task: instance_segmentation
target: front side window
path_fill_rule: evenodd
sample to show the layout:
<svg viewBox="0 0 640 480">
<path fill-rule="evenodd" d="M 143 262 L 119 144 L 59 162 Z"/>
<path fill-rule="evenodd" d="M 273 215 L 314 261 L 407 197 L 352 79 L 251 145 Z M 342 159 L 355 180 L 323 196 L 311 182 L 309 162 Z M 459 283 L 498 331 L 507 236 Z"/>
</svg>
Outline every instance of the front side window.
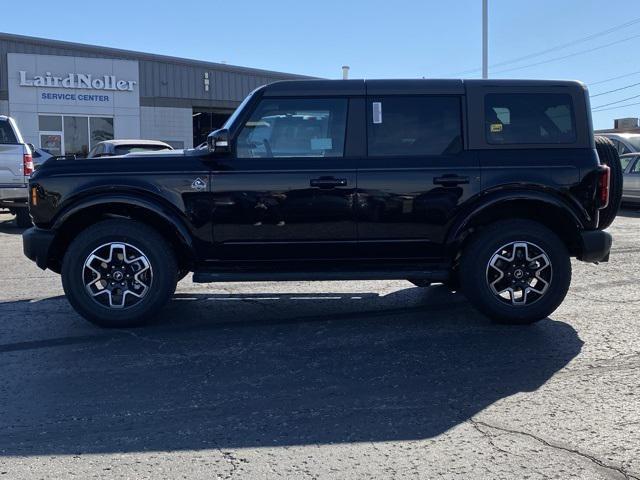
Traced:
<svg viewBox="0 0 640 480">
<path fill-rule="evenodd" d="M 548 94 L 526 93 L 524 94 L 487 94 L 485 98 L 485 136 L 489 144 L 503 145 L 518 144 L 567 144 L 576 142 L 575 123 L 572 100 L 569 94 Z"/>
<path fill-rule="evenodd" d="M 439 155 L 454 154 L 462 151 L 462 140 L 459 97 L 441 96 L 389 96 L 371 98 L 368 102 L 368 120 L 367 131 L 369 156 L 394 156 Z"/>
<path fill-rule="evenodd" d="M 347 110 L 347 99 L 312 99 L 263 99 L 244 126 L 239 135 L 237 142 L 237 158 L 321 157 L 343 157 L 344 150 Z"/>
</svg>

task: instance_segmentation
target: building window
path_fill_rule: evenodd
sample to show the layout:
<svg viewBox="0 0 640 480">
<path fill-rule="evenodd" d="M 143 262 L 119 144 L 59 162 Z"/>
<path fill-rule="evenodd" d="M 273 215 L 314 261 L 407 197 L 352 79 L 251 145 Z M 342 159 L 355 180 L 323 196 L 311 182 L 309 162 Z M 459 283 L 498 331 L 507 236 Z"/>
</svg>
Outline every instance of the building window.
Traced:
<svg viewBox="0 0 640 480">
<path fill-rule="evenodd" d="M 39 115 L 40 147 L 55 155 L 69 155 L 86 156 L 91 148 L 100 141 L 114 139 L 114 119 L 107 117 L 60 115 Z"/>
</svg>

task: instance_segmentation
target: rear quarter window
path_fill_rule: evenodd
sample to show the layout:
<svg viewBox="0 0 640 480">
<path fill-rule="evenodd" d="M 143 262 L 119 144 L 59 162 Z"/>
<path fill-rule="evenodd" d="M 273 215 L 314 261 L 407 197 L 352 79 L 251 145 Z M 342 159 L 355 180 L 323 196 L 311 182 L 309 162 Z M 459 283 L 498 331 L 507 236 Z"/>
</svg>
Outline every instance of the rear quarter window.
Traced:
<svg viewBox="0 0 640 480">
<path fill-rule="evenodd" d="M 8 121 L 0 121 L 0 144 L 14 144 L 18 143 L 15 135 L 11 126 Z"/>
<path fill-rule="evenodd" d="M 576 142 L 575 114 L 571 96 L 567 94 L 542 93 L 486 94 L 485 99 L 485 136 L 487 143 L 495 145 L 541 144 L 570 144 Z"/>
</svg>

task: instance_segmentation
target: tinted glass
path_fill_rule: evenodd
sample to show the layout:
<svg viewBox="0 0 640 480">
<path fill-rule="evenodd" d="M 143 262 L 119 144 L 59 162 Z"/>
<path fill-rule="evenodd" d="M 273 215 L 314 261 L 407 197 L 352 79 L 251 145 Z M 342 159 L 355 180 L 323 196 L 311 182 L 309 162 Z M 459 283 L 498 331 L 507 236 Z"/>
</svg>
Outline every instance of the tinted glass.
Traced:
<svg viewBox="0 0 640 480">
<path fill-rule="evenodd" d="M 88 117 L 64 116 L 64 147 L 66 156 L 74 154 L 80 156 L 86 156 L 89 150 Z"/>
<path fill-rule="evenodd" d="M 640 172 L 640 160 L 638 160 L 632 168 L 631 171 L 631 173 L 635 174 L 639 174 Z"/>
<path fill-rule="evenodd" d="M 574 143 L 576 139 L 574 115 L 572 101 L 570 95 L 562 94 L 488 94 L 485 98 L 485 131 L 487 142 L 491 144 L 561 144 Z"/>
<path fill-rule="evenodd" d="M 58 115 L 53 116 L 51 115 L 39 115 L 39 131 L 62 131 L 62 117 Z"/>
<path fill-rule="evenodd" d="M 347 106 L 347 99 L 266 99 L 261 101 L 257 108 L 244 126 L 238 138 L 237 158 L 304 157 L 342 157 L 344 152 Z"/>
<path fill-rule="evenodd" d="M 462 150 L 462 144 L 460 110 L 460 101 L 458 97 L 435 96 L 395 97 L 375 97 L 368 102 L 368 156 L 413 155 L 432 155 L 453 154 Z"/>
<path fill-rule="evenodd" d="M 89 118 L 91 146 L 92 146 L 99 142 L 107 140 L 112 140 L 114 137 L 114 122 L 113 118 L 91 117 Z"/>
<path fill-rule="evenodd" d="M 14 144 L 18 142 L 12 128 L 8 121 L 0 121 L 0 143 L 7 144 Z"/>
</svg>

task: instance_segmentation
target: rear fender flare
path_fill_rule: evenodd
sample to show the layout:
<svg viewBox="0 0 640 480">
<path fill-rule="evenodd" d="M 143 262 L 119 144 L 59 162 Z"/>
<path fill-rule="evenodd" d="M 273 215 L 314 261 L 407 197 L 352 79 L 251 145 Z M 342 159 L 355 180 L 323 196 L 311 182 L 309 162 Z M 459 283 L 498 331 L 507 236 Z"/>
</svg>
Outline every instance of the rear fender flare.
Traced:
<svg viewBox="0 0 640 480">
<path fill-rule="evenodd" d="M 511 192 L 501 192 L 478 199 L 476 203 L 469 208 L 460 213 L 450 227 L 447 237 L 447 245 L 455 244 L 461 241 L 464 234 L 479 216 L 487 212 L 492 209 L 499 209 L 501 205 L 516 202 L 526 202 L 541 208 L 551 208 L 550 213 L 554 210 L 559 209 L 565 213 L 571 220 L 576 229 L 583 229 L 585 224 L 589 219 L 583 211 L 580 216 L 573 207 L 566 201 L 554 195 L 548 193 L 536 191 L 520 192 L 515 191 Z"/>
</svg>

